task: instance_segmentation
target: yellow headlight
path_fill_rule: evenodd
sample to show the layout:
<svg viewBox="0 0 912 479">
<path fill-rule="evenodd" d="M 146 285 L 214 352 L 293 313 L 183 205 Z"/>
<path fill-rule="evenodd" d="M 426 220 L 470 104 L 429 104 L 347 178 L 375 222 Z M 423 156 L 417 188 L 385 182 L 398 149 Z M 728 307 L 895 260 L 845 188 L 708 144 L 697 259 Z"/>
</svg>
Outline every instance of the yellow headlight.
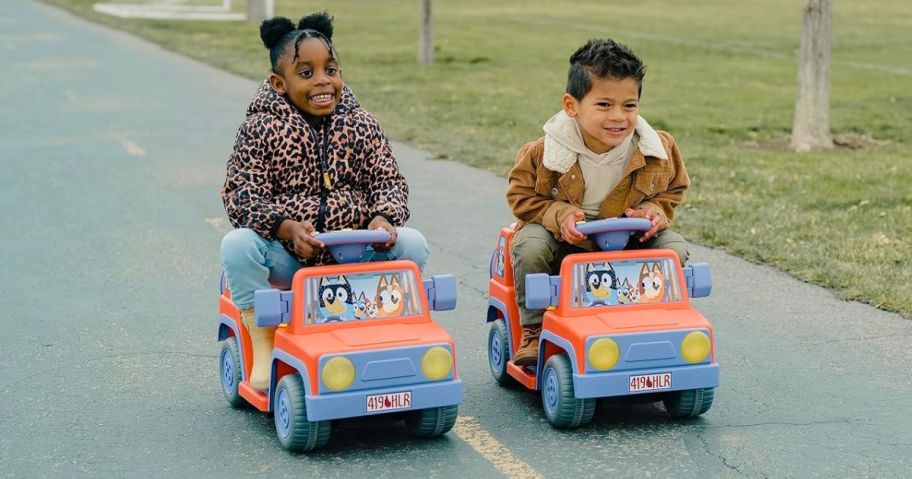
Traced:
<svg viewBox="0 0 912 479">
<path fill-rule="evenodd" d="M 442 379 L 449 375 L 453 366 L 453 359 L 451 353 L 445 348 L 440 346 L 436 346 L 429 349 L 424 355 L 421 361 L 421 368 L 422 372 L 427 379 L 434 381 Z"/>
<path fill-rule="evenodd" d="M 324 364 L 321 374 L 321 378 L 324 385 L 331 390 L 336 391 L 340 391 L 349 387 L 353 382 L 355 375 L 355 369 L 352 361 L 345 357 L 339 356 L 331 359 Z"/>
<path fill-rule="evenodd" d="M 709 337 L 704 333 L 700 331 L 692 331 L 686 335 L 681 344 L 681 354 L 687 362 L 695 363 L 703 361 L 710 352 L 711 344 Z"/>
<path fill-rule="evenodd" d="M 615 341 L 609 338 L 600 338 L 591 344 L 588 351 L 588 360 L 592 367 L 599 370 L 606 370 L 615 366 L 619 359 L 620 355 L 619 347 Z"/>
</svg>

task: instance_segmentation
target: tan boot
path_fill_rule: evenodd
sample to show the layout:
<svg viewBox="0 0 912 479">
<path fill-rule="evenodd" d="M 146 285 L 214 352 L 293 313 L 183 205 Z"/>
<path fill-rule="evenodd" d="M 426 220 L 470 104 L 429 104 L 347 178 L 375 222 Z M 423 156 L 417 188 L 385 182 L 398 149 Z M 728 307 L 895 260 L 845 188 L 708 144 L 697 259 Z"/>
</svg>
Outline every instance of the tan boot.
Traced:
<svg viewBox="0 0 912 479">
<path fill-rule="evenodd" d="M 274 335 L 277 327 L 260 327 L 256 326 L 255 312 L 254 308 L 241 309 L 241 317 L 249 332 L 251 338 L 253 363 L 251 373 L 248 381 L 251 387 L 258 390 L 268 390 L 269 382 L 271 356 L 274 343 Z"/>
<path fill-rule="evenodd" d="M 514 364 L 524 367 L 531 366 L 536 366 L 539 352 L 539 338 L 541 331 L 541 325 L 523 326 L 522 335 L 519 348 L 515 352 L 513 360 Z"/>
</svg>

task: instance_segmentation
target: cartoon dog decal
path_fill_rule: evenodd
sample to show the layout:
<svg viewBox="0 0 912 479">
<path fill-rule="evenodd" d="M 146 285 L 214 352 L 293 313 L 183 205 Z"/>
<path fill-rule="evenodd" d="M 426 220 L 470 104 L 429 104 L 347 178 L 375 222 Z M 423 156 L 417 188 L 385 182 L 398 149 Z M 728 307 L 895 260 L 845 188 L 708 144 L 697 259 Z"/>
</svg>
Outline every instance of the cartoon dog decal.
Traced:
<svg viewBox="0 0 912 479">
<path fill-rule="evenodd" d="M 661 270 L 658 262 L 652 263 L 651 269 L 648 262 L 644 262 L 640 272 L 638 284 L 639 288 L 640 298 L 643 302 L 648 303 L 661 302 L 664 298 L 666 277 Z"/>
<path fill-rule="evenodd" d="M 586 277 L 586 299 L 589 305 L 601 305 L 616 304 L 618 300 L 618 291 L 617 276 L 613 267 L 609 262 L 604 262 L 600 266 L 590 262 L 587 266 Z"/>
<path fill-rule="evenodd" d="M 366 317 L 369 319 L 378 318 L 378 307 L 375 299 L 367 300 L 366 298 Z"/>
<path fill-rule="evenodd" d="M 638 303 L 640 298 L 638 289 L 630 284 L 629 279 L 625 278 L 618 289 L 618 304 L 633 304 Z"/>
<path fill-rule="evenodd" d="M 378 307 L 378 317 L 392 317 L 401 315 L 404 305 L 404 290 L 397 274 L 392 274 L 389 281 L 382 275 L 378 284 L 376 299 Z"/>
<path fill-rule="evenodd" d="M 499 245 L 497 249 L 496 270 L 497 275 L 503 277 L 504 273 L 505 265 L 505 244 L 506 240 L 504 237 L 500 237 Z"/>
<path fill-rule="evenodd" d="M 340 275 L 337 279 L 331 280 L 326 277 L 321 278 L 319 295 L 320 303 L 320 312 L 323 317 L 325 322 L 342 321 L 352 319 L 353 300 L 353 296 L 350 284 L 345 276 Z"/>
<path fill-rule="evenodd" d="M 368 301 L 366 296 L 364 292 L 361 292 L 356 298 L 353 304 L 353 315 L 356 320 L 366 319 L 370 317 L 369 312 L 370 301 Z M 375 311 L 377 306 L 374 306 Z"/>
</svg>

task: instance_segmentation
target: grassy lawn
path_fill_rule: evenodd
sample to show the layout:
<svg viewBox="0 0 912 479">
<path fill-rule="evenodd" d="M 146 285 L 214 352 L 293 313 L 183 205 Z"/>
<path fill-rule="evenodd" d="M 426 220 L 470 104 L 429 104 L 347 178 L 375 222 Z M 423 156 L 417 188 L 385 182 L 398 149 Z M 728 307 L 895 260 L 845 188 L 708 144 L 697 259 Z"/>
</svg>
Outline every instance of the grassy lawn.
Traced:
<svg viewBox="0 0 912 479">
<path fill-rule="evenodd" d="M 589 37 L 612 36 L 631 46 L 648 63 L 641 112 L 653 125 L 671 132 L 678 140 L 694 183 L 675 227 L 694 242 L 723 249 L 756 262 L 772 265 L 800 278 L 832 289 L 839 295 L 912 316 L 912 88 L 912 22 L 905 0 L 834 2 L 831 98 L 833 131 L 876 139 L 860 150 L 845 148 L 799 155 L 782 148 L 791 127 L 796 85 L 798 44 L 804 0 L 768 0 L 761 2 L 642 0 L 638 2 L 570 1 L 435 1 L 436 65 L 416 65 L 419 0 L 343 0 L 302 2 L 277 0 L 277 14 L 297 18 L 315 9 L 326 9 L 336 16 L 336 41 L 347 80 L 366 107 L 378 116 L 391 137 L 433 151 L 436 155 L 503 173 L 511 167 L 518 146 L 541 135 L 541 124 L 559 107 L 569 54 Z M 102 16 L 91 11 L 92 0 L 44 0 L 98 21 L 135 33 L 167 48 L 252 78 L 262 78 L 268 70 L 268 59 L 254 25 L 126 20 Z"/>
</svg>

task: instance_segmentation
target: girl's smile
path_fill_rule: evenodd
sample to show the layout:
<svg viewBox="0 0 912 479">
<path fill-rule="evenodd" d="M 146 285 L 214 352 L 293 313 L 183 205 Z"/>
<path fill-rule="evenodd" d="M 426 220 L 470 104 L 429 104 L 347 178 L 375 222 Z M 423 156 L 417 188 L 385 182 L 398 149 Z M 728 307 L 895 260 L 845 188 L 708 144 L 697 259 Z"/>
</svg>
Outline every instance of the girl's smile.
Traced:
<svg viewBox="0 0 912 479">
<path fill-rule="evenodd" d="M 338 62 L 322 39 L 316 38 L 305 38 L 297 45 L 297 57 L 294 58 L 295 49 L 292 41 L 279 67 L 279 74 L 271 75 L 271 82 L 275 91 L 286 95 L 293 105 L 299 109 L 309 123 L 316 125 L 321 118 L 332 114 L 341 97 L 344 84 Z"/>
<path fill-rule="evenodd" d="M 333 92 L 327 93 L 320 93 L 309 96 L 309 100 L 318 108 L 325 108 L 329 106 L 334 106 L 335 100 L 335 96 Z"/>
</svg>

